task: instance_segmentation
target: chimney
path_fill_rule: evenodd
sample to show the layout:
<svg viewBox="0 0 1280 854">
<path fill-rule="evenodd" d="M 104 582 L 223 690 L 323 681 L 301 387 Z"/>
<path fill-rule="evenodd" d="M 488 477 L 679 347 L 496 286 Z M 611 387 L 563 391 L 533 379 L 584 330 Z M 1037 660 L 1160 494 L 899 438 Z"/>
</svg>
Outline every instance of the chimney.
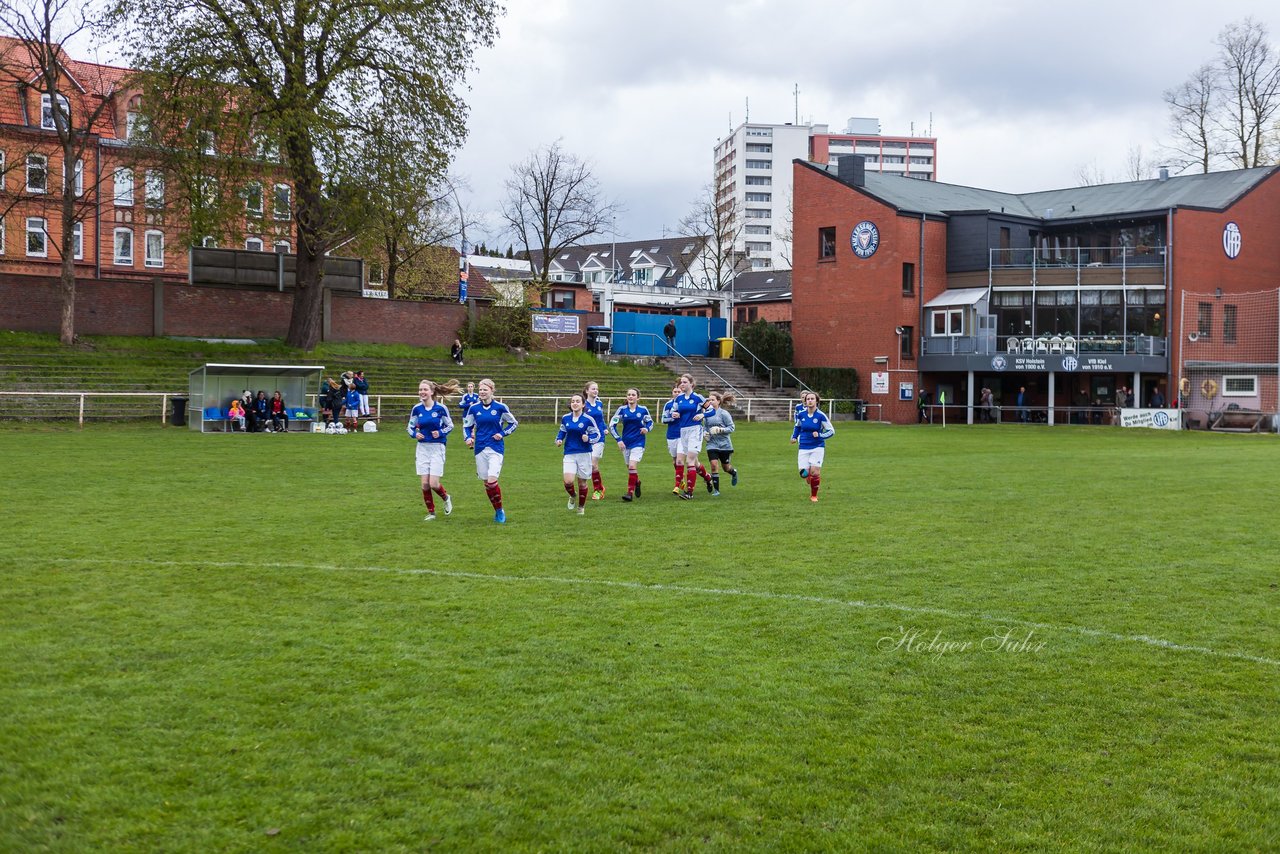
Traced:
<svg viewBox="0 0 1280 854">
<path fill-rule="evenodd" d="M 865 187 L 865 158 L 861 155 L 845 155 L 838 158 L 837 165 L 837 173 L 840 180 L 853 186 L 860 187 Z"/>
<path fill-rule="evenodd" d="M 1169 171 L 1168 167 L 1163 167 L 1163 166 L 1159 168 L 1158 177 L 1160 181 L 1167 181 L 1169 177 Z"/>
</svg>

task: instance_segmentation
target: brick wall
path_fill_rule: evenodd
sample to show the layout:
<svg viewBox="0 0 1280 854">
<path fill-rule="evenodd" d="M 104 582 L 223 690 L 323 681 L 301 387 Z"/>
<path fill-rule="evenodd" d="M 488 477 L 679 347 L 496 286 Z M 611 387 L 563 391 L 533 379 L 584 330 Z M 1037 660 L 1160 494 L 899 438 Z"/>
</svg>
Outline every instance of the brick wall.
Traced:
<svg viewBox="0 0 1280 854">
<path fill-rule="evenodd" d="M 153 334 L 153 285 L 148 281 L 91 280 L 82 279 L 77 282 L 76 303 L 76 324 L 78 333 L 94 335 L 131 335 L 148 336 Z M 61 311 L 60 283 L 56 278 L 0 275 L 0 328 L 14 331 L 58 333 Z"/>
<path fill-rule="evenodd" d="M 917 353 L 920 333 L 920 305 L 946 289 L 946 224 L 934 221 L 921 224 L 919 217 L 898 215 L 892 208 L 810 167 L 797 163 L 794 167 L 796 209 L 794 227 L 792 325 L 796 365 L 803 367 L 852 367 L 858 370 L 863 398 L 883 405 L 883 418 L 897 422 L 915 421 L 915 403 L 898 401 L 898 383 L 911 381 L 918 390 L 920 381 L 913 359 L 900 359 L 896 326 L 911 326 Z M 880 233 L 880 245 L 874 256 L 863 260 L 852 253 L 850 239 L 853 226 L 865 219 L 875 223 Z M 874 363 L 877 356 L 889 357 L 890 394 L 871 394 L 871 372 L 884 369 Z M 836 251 L 833 259 L 819 259 L 819 228 L 836 228 Z M 913 294 L 903 295 L 903 263 L 915 265 Z M 924 293 L 921 299 L 920 264 L 922 227 L 924 242 Z"/>
<path fill-rule="evenodd" d="M 425 302 L 372 299 L 345 294 L 333 293 L 329 340 L 337 342 L 399 343 L 417 346 L 449 346 L 468 322 L 467 307 L 455 302 Z"/>
</svg>

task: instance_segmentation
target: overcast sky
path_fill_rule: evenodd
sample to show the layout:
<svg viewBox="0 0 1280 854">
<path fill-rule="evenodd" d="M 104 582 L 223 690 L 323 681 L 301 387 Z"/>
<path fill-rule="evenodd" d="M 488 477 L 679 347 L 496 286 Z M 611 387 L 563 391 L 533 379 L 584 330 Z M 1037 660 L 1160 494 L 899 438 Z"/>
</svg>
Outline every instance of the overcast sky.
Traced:
<svg viewBox="0 0 1280 854">
<path fill-rule="evenodd" d="M 937 175 L 945 182 L 1018 192 L 1077 185 L 1082 168 L 1124 181 L 1128 154 L 1135 145 L 1153 162 L 1168 119 L 1161 95 L 1215 55 L 1214 39 L 1226 24 L 1251 16 L 1267 25 L 1273 45 L 1280 40 L 1280 4 L 1249 1 L 1209 3 L 1180 0 L 1079 0 L 1067 5 L 997 0 L 924 0 L 898 5 L 772 0 L 511 0 L 495 47 L 480 52 L 469 82 L 470 136 L 454 167 L 472 187 L 468 214 L 483 221 L 490 246 L 509 244 L 497 214 L 510 168 L 534 148 L 560 139 L 565 149 L 592 163 L 604 191 L 627 209 L 618 219 L 618 239 L 644 239 L 670 233 L 711 176 L 713 147 L 746 117 L 747 98 L 753 122 L 794 122 L 798 84 L 800 122 L 826 123 L 837 133 L 851 116 L 879 117 L 885 135 L 931 134 L 938 138 Z"/>
</svg>

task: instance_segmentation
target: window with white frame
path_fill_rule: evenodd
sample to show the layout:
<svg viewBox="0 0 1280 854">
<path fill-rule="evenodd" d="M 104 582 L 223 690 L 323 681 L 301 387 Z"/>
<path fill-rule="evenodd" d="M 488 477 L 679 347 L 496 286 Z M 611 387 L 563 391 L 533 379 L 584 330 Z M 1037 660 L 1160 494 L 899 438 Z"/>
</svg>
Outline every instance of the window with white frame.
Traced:
<svg viewBox="0 0 1280 854">
<path fill-rule="evenodd" d="M 114 244 L 113 263 L 118 266 L 134 266 L 134 238 L 133 231 L 129 228 L 115 228 L 113 246 Z"/>
<path fill-rule="evenodd" d="M 291 187 L 287 184 L 276 184 L 274 188 L 273 201 L 273 217 L 278 220 L 288 220 L 291 215 Z"/>
<path fill-rule="evenodd" d="M 652 282 L 653 278 L 653 269 L 649 267 L 632 268 L 633 279 L 636 283 L 645 284 Z"/>
<path fill-rule="evenodd" d="M 84 191 L 84 165 L 82 159 L 77 159 L 74 164 L 73 177 L 73 181 L 74 195 L 78 197 L 83 195 Z"/>
<path fill-rule="evenodd" d="M 199 245 L 203 248 L 218 248 L 217 240 L 212 236 L 204 236 L 201 240 Z"/>
<path fill-rule="evenodd" d="M 1224 397 L 1256 397 L 1258 393 L 1258 381 L 1256 375 L 1225 375 L 1223 379 L 1223 389 L 1222 393 Z"/>
<path fill-rule="evenodd" d="M 7 161 L 5 152 L 0 151 L 0 191 L 6 190 L 7 178 L 7 171 L 6 167 Z"/>
<path fill-rule="evenodd" d="M 48 162 L 46 156 L 39 154 L 29 154 L 26 158 L 26 191 L 32 193 L 46 193 L 48 189 Z"/>
<path fill-rule="evenodd" d="M 263 251 L 264 245 L 263 241 L 259 238 L 254 237 L 246 238 L 245 245 L 245 250 L 250 251 L 255 251 L 259 252 Z"/>
<path fill-rule="evenodd" d="M 132 206 L 134 202 L 134 177 L 132 168 L 120 167 L 114 170 L 114 205 L 119 206 Z"/>
<path fill-rule="evenodd" d="M 3 217 L 0 217 L 0 255 L 4 255 L 6 247 L 5 246 L 6 241 L 5 240 L 6 234 L 5 221 Z"/>
<path fill-rule="evenodd" d="M 145 206 L 150 209 L 159 209 L 164 207 L 165 189 L 165 177 L 163 171 L 158 169 L 149 169 L 145 171 L 144 184 L 144 198 Z"/>
<path fill-rule="evenodd" d="M 84 256 L 83 251 L 83 222 L 76 222 L 73 226 L 73 257 L 77 260 L 82 260 Z"/>
<path fill-rule="evenodd" d="M 126 128 L 125 139 L 132 140 L 142 127 L 140 114 L 131 110 L 126 115 Z"/>
<path fill-rule="evenodd" d="M 962 336 L 964 332 L 964 309 L 959 308 L 932 310 L 932 336 Z"/>
<path fill-rule="evenodd" d="M 217 153 L 216 144 L 216 137 L 213 131 L 206 130 L 202 130 L 197 133 L 197 142 L 200 152 L 206 155 L 213 155 Z"/>
<path fill-rule="evenodd" d="M 48 250 L 47 221 L 43 218 L 26 218 L 26 255 L 30 257 L 48 257 Z"/>
<path fill-rule="evenodd" d="M 245 206 L 247 213 L 254 216 L 261 216 L 263 213 L 263 188 L 260 182 L 251 182 L 245 186 L 244 190 Z"/>
<path fill-rule="evenodd" d="M 273 247 L 273 251 L 279 254 L 289 254 L 291 250 L 291 244 L 287 241 L 277 241 Z"/>
<path fill-rule="evenodd" d="M 50 94 L 46 93 L 41 95 L 41 128 L 46 129 L 56 129 L 55 118 L 52 100 Z M 67 121 L 70 115 L 69 101 L 64 95 L 57 95 L 62 121 Z"/>
<path fill-rule="evenodd" d="M 164 234 L 158 230 L 147 230 L 144 236 L 144 266 L 151 268 L 164 268 Z"/>
</svg>

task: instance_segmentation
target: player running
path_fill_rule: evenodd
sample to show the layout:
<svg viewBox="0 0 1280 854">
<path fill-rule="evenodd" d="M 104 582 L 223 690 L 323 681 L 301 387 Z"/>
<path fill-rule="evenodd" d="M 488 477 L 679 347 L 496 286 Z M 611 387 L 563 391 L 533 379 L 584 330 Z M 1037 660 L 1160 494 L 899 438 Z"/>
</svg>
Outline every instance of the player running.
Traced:
<svg viewBox="0 0 1280 854">
<path fill-rule="evenodd" d="M 583 395 L 575 394 L 570 398 L 570 412 L 562 416 L 555 443 L 559 447 L 563 447 L 563 473 L 564 487 L 569 496 L 568 509 L 577 511 L 578 515 L 584 515 L 588 489 L 587 485 L 592 473 L 592 447 L 600 441 L 601 434 L 594 419 L 585 412 Z"/>
<path fill-rule="evenodd" d="M 417 441 L 415 456 L 417 473 L 421 478 L 422 495 L 427 511 L 424 521 L 436 520 L 433 493 L 443 499 L 445 516 L 452 513 L 452 501 L 441 482 L 445 464 L 447 435 L 455 427 L 444 402 L 451 396 L 458 393 L 459 387 L 456 379 L 443 384 L 424 379 L 420 382 L 418 393 L 420 402 L 412 409 L 407 426 L 408 435 Z"/>
<path fill-rule="evenodd" d="M 495 384 L 490 378 L 480 380 L 478 387 L 479 401 L 470 407 L 464 419 L 464 432 L 467 446 L 473 448 L 476 460 L 477 476 L 484 481 L 486 493 L 495 511 L 494 522 L 504 524 L 506 520 L 499 480 L 505 451 L 504 439 L 518 428 L 518 422 L 505 404 L 494 400 Z"/>
<path fill-rule="evenodd" d="M 800 477 L 808 481 L 811 489 L 810 501 L 817 503 L 820 480 L 820 475 L 824 457 L 825 440 L 834 435 L 834 427 L 825 413 L 818 409 L 818 395 L 810 390 L 801 396 L 806 408 L 796 418 L 791 443 L 798 443 L 798 461 Z"/>
<path fill-rule="evenodd" d="M 599 465 L 604 453 L 604 444 L 603 437 L 608 423 L 604 407 L 599 398 L 599 392 L 597 383 L 593 381 L 585 384 L 583 394 L 584 410 L 595 422 L 601 437 L 591 448 L 591 476 L 593 487 L 592 500 L 601 500 L 605 492 L 605 488 L 602 483 Z"/>
<path fill-rule="evenodd" d="M 708 490 L 714 497 L 719 495 L 719 474 L 722 469 L 731 476 L 731 485 L 736 486 L 738 481 L 738 471 L 729 462 L 734 449 L 729 434 L 734 432 L 735 426 L 731 415 L 726 408 L 734 403 L 735 397 L 731 393 L 710 392 L 705 407 L 703 424 L 707 435 L 707 444 L 706 451 L 710 473 L 707 483 Z"/>
<path fill-rule="evenodd" d="M 641 495 L 641 485 L 638 476 L 638 464 L 644 455 L 646 435 L 653 428 L 654 423 L 647 408 L 639 404 L 639 391 L 635 388 L 628 388 L 626 394 L 626 404 L 619 407 L 610 422 L 609 433 L 615 439 L 628 467 L 628 484 L 626 493 L 622 497 L 622 501 L 629 502 Z"/>
</svg>

